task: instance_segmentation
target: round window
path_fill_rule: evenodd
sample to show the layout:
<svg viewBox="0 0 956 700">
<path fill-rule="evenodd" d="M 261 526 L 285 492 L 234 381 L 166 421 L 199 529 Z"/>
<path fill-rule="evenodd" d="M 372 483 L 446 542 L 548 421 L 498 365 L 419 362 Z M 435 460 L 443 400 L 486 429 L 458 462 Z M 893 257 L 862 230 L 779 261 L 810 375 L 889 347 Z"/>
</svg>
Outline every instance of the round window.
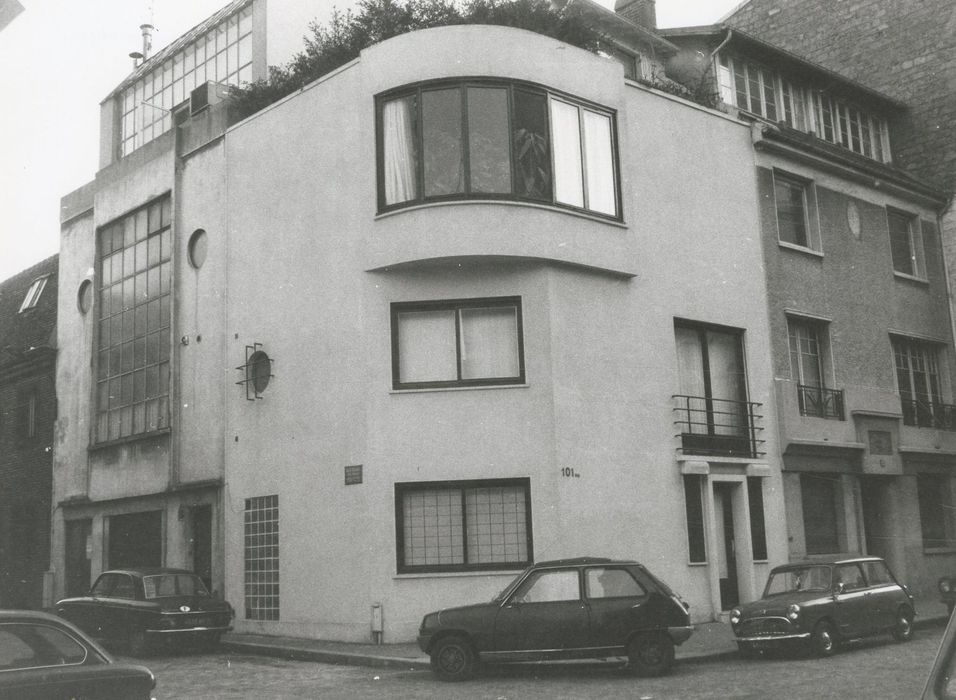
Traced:
<svg viewBox="0 0 956 700">
<path fill-rule="evenodd" d="M 92 282 L 87 279 L 80 283 L 77 293 L 77 304 L 81 313 L 86 314 L 92 306 L 93 297 Z"/>
<path fill-rule="evenodd" d="M 190 238 L 188 244 L 188 255 L 190 263 L 194 268 L 198 269 L 204 264 L 207 254 L 207 237 L 206 232 L 202 229 L 197 229 Z"/>
<path fill-rule="evenodd" d="M 256 394 L 262 393 L 266 388 L 271 380 L 271 360 L 265 352 L 261 351 L 257 351 L 250 357 L 246 367 L 247 381 L 252 384 Z"/>
</svg>

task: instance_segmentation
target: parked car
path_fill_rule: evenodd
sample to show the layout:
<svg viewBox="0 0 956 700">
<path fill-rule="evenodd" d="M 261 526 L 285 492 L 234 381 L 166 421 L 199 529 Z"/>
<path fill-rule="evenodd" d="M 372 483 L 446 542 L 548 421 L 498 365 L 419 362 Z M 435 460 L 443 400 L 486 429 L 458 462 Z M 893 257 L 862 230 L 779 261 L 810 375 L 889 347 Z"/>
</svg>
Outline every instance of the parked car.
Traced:
<svg viewBox="0 0 956 700">
<path fill-rule="evenodd" d="M 537 563 L 520 574 L 491 602 L 447 609 L 425 615 L 418 636 L 419 647 L 430 656 L 432 669 L 442 681 L 460 681 L 472 676 L 478 663 L 562 659 L 627 657 L 629 668 L 641 675 L 658 675 L 669 671 L 674 659 L 674 647 L 686 641 L 693 631 L 686 605 L 670 588 L 637 562 L 595 558 L 580 558 Z"/>
<path fill-rule="evenodd" d="M 913 620 L 916 614 L 914 600 L 908 591 L 895 577 L 882 559 L 874 557 L 861 557 L 848 559 L 789 564 L 771 570 L 762 599 L 733 608 L 730 619 L 739 649 L 745 654 L 798 642 L 809 645 L 810 649 L 819 656 L 828 656 L 834 653 L 842 642 L 880 633 L 890 633 L 899 641 L 909 641 L 913 632 Z"/>
<path fill-rule="evenodd" d="M 951 616 L 955 607 L 956 609 L 956 576 L 944 576 L 939 579 L 938 584 L 938 588 L 941 596 L 941 600 L 947 607 L 948 612 Z"/>
<path fill-rule="evenodd" d="M 150 670 L 142 666 L 116 662 L 109 654 L 69 622 L 47 613 L 18 610 L 1 610 L 0 615 L 0 697 L 21 700 L 45 700 L 64 698 L 82 698 L 86 700 L 149 700 L 155 685 L 155 679 Z"/>
<path fill-rule="evenodd" d="M 62 599 L 55 604 L 56 613 L 72 622 L 90 635 L 109 644 L 123 645 L 124 649 L 136 656 L 144 654 L 158 642 L 174 640 L 177 644 L 191 643 L 214 648 L 223 633 L 232 629 L 233 609 L 228 603 L 211 595 L 198 575 L 185 570 L 165 568 L 132 568 L 104 572 L 97 579 L 87 596 Z"/>
</svg>

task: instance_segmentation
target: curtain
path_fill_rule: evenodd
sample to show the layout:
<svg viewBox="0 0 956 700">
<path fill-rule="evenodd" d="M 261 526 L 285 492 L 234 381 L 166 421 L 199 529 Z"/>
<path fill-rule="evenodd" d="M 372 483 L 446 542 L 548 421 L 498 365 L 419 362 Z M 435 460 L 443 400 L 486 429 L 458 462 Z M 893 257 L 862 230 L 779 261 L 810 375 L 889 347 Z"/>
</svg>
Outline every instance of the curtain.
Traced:
<svg viewBox="0 0 956 700">
<path fill-rule="evenodd" d="M 675 331 L 677 350 L 679 385 L 679 394 L 694 398 L 685 399 L 690 414 L 681 416 L 688 423 L 684 427 L 683 432 L 703 434 L 707 434 L 707 422 L 704 379 L 702 347 L 700 341 L 700 334 L 696 329 L 677 327 Z"/>
<path fill-rule="evenodd" d="M 514 307 L 494 307 L 461 309 L 461 359 L 462 379 L 517 377 L 520 373 L 518 357 L 516 312 Z"/>
<path fill-rule="evenodd" d="M 418 198 L 416 177 L 417 156 L 414 138 L 414 97 L 410 96 L 386 102 L 383 109 L 383 164 L 385 199 L 385 204 L 390 205 Z"/>
<path fill-rule="evenodd" d="M 611 119 L 607 116 L 584 110 L 585 159 L 588 201 L 587 206 L 590 210 L 611 215 L 616 215 L 616 197 L 611 130 Z"/>
<path fill-rule="evenodd" d="M 557 100 L 551 99 L 551 108 L 554 166 L 555 201 L 578 207 L 584 207 L 581 149 L 581 137 L 579 119 L 579 111 L 577 107 Z"/>
</svg>

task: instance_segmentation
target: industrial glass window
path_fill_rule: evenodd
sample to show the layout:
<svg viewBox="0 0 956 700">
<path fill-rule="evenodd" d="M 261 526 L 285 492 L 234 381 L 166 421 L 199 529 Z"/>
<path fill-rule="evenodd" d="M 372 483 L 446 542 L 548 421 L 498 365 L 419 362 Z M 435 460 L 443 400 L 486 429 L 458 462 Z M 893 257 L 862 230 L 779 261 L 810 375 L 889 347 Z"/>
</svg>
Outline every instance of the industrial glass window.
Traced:
<svg viewBox="0 0 956 700">
<path fill-rule="evenodd" d="M 524 369 L 520 299 L 516 297 L 486 299 L 393 303 L 391 309 L 392 333 L 393 388 L 402 389 L 524 383 Z"/>
<path fill-rule="evenodd" d="M 474 198 L 509 198 L 556 204 L 620 219 L 614 117 L 611 111 L 552 93 L 537 86 L 490 81 L 446 82 L 420 86 L 378 99 L 378 146 L 379 210 L 432 201 Z"/>
<path fill-rule="evenodd" d="M 396 484 L 397 561 L 399 573 L 521 568 L 533 562 L 531 527 L 530 483 L 528 478 L 484 481 L 404 483 Z"/>
<path fill-rule="evenodd" d="M 99 231 L 99 312 L 95 441 L 100 443 L 168 428 L 169 369 L 170 365 L 171 211 L 168 195 L 108 225 Z"/>
<path fill-rule="evenodd" d="M 279 508 L 278 495 L 245 498 L 244 521 L 244 586 L 245 618 L 251 620 L 279 620 L 280 601 L 279 578 Z"/>
</svg>

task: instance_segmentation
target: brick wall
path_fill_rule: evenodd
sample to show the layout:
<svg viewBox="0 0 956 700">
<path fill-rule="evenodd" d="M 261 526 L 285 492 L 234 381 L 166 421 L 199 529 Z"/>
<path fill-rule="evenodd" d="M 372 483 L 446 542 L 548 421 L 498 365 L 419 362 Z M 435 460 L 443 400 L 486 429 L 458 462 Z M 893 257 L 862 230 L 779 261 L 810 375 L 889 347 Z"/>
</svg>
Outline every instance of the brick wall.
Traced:
<svg viewBox="0 0 956 700">
<path fill-rule="evenodd" d="M 797 54 L 906 103 L 910 107 L 907 115 L 891 126 L 892 148 L 896 162 L 920 178 L 951 190 L 956 189 L 956 4 L 951 0 L 751 0 L 728 19 L 727 24 Z"/>
</svg>

